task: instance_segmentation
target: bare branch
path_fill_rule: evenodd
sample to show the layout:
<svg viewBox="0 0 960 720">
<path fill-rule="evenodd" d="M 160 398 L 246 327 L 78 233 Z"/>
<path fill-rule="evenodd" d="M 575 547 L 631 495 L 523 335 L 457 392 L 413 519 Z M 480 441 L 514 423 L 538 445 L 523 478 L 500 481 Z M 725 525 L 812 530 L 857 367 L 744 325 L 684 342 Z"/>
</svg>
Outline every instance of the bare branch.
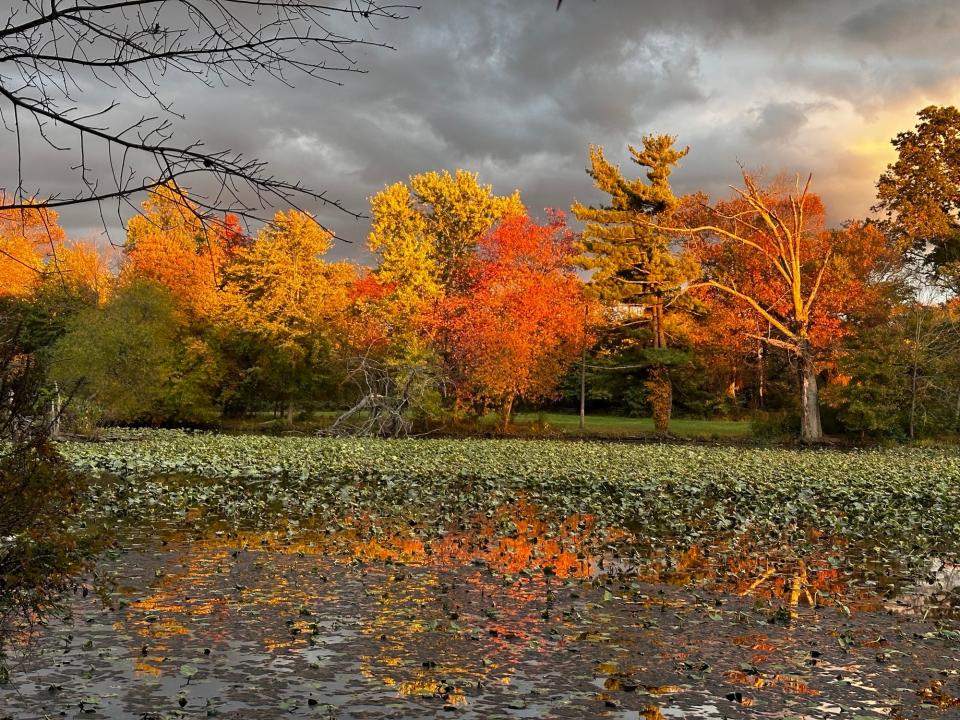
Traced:
<svg viewBox="0 0 960 720">
<path fill-rule="evenodd" d="M 359 217 L 326 193 L 272 175 L 264 162 L 227 149 L 209 150 L 199 141 L 188 144 L 174 142 L 174 119 L 183 118 L 161 94 L 162 83 L 177 75 L 206 85 L 251 84 L 264 75 L 291 86 L 297 74 L 340 85 L 339 75 L 365 72 L 350 53 L 361 48 L 393 49 L 386 43 L 365 37 L 363 31 L 376 31 L 379 21 L 401 21 L 419 6 L 385 0 L 346 0 L 323 2 L 304 0 L 62 0 L 24 0 L 0 25 L 0 112 L 6 129 L 15 135 L 18 157 L 16 187 L 0 201 L 0 211 L 40 206 L 55 208 L 91 203 L 115 203 L 118 217 L 134 195 L 173 181 L 179 187 L 198 180 L 215 189 L 205 197 L 194 190 L 190 200 L 209 213 L 233 213 L 249 220 L 263 220 L 274 205 L 322 204 Z M 32 135 L 53 149 L 74 155 L 66 166 L 79 175 L 79 191 L 69 195 L 27 191 L 28 137 Z M 122 125 L 118 123 L 123 98 L 153 101 L 159 112 Z M 85 107 L 76 100 L 98 86 L 109 88 L 117 98 L 98 108 Z M 97 170 L 94 157 L 107 158 L 108 168 Z"/>
</svg>

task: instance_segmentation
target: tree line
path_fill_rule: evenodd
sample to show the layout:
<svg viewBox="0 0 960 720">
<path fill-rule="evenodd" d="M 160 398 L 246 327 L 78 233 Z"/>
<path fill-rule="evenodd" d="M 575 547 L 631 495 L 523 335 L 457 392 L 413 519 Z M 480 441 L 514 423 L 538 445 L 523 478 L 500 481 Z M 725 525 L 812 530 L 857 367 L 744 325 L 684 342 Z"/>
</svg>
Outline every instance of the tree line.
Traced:
<svg viewBox="0 0 960 720">
<path fill-rule="evenodd" d="M 48 392 L 70 397 L 68 417 L 79 428 L 107 423 L 204 424 L 269 410 L 289 422 L 317 410 L 342 411 L 337 430 L 393 435 L 411 432 L 414 427 L 496 411 L 506 429 L 517 406 L 587 406 L 593 411 L 652 416 L 659 431 L 667 434 L 673 414 L 700 417 L 753 416 L 771 432 L 794 431 L 811 443 L 828 434 L 901 437 L 949 434 L 960 430 L 960 327 L 956 300 L 960 287 L 960 111 L 949 106 L 922 109 L 917 126 L 892 140 L 898 156 L 879 179 L 875 217 L 828 227 L 826 203 L 808 177 L 763 177 L 744 171 L 728 198 L 674 194 L 670 176 L 689 151 L 668 135 L 650 135 L 628 150 L 636 168 L 629 171 L 610 162 L 601 147 L 590 147 L 588 170 L 603 201 L 570 206 L 584 230 L 575 233 L 560 210 L 533 219 L 518 193 L 499 197 L 472 172 L 426 172 L 384 188 L 371 199 L 368 247 L 377 260 L 372 267 L 326 257 L 335 238 L 304 211 L 280 211 L 254 234 L 235 215 L 213 216 L 172 183 L 156 187 L 131 221 L 119 256 L 111 258 L 96 244 L 65 238 L 54 209 L 40 205 L 9 209 L 0 214 L 0 268 L 3 323 L 17 327 L 21 353 L 46 367 Z"/>
</svg>

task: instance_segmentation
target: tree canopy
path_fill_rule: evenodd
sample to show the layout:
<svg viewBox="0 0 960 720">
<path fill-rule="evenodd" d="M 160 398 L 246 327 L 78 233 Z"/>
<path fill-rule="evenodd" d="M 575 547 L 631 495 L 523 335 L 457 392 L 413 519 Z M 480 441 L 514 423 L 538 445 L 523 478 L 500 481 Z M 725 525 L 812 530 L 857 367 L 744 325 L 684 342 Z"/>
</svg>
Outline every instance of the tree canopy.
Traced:
<svg viewBox="0 0 960 720">
<path fill-rule="evenodd" d="M 899 133 L 892 141 L 898 155 L 897 160 L 888 167 L 878 181 L 878 201 L 873 210 L 883 213 L 885 230 L 920 264 L 928 269 L 943 287 L 955 293 L 960 292 L 960 110 L 952 106 L 943 107 L 929 106 L 918 113 L 919 121 L 914 129 Z"/>
</svg>

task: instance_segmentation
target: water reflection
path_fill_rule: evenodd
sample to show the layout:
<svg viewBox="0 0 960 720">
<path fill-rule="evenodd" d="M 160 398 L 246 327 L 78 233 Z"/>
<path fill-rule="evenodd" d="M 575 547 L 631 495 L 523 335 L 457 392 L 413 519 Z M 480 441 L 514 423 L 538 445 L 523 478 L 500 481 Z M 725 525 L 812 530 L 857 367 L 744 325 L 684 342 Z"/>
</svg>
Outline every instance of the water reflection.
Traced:
<svg viewBox="0 0 960 720">
<path fill-rule="evenodd" d="M 37 641 L 44 655 L 21 655 L 16 690 L 0 688 L 0 708 L 18 719 L 77 713 L 93 718 L 190 714 L 229 717 L 327 716 L 354 717 L 466 716 L 660 718 L 821 717 L 833 706 L 854 714 L 920 717 L 932 706 L 950 708 L 960 651 L 941 625 L 923 624 L 923 613 L 882 614 L 882 596 L 843 568 L 836 542 L 819 554 L 800 556 L 786 547 L 765 551 L 745 537 L 658 553 L 639 553 L 626 532 L 601 529 L 588 514 L 548 524 L 541 509 L 520 500 L 494 515 L 466 518 L 441 537 L 428 537 L 412 524 L 385 525 L 364 517 L 346 519 L 337 531 L 166 532 L 163 539 L 128 536 L 124 550 L 103 558 L 101 570 L 122 580 L 107 609 L 79 594 L 73 601 L 74 624 L 50 627 Z M 930 569 L 931 583 L 916 586 L 917 609 L 956 591 L 957 566 L 943 563 Z M 828 601 L 851 610 L 851 615 L 824 606 Z"/>
<path fill-rule="evenodd" d="M 931 560 L 927 570 L 916 582 L 905 585 L 902 591 L 885 605 L 887 609 L 895 612 L 922 616 L 926 618 L 953 618 L 960 617 L 960 564 L 946 561 L 936 558 Z"/>
</svg>

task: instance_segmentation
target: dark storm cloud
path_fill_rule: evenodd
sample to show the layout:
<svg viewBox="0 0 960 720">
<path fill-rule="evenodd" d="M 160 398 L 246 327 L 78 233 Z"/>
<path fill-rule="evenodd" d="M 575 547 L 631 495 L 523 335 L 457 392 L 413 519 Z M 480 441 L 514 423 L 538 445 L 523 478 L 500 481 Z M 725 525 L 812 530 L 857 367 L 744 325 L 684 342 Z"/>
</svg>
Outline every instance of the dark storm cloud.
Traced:
<svg viewBox="0 0 960 720">
<path fill-rule="evenodd" d="M 955 51 L 957 34 L 960 30 L 960 8 L 951 0 L 913 0 L 906 2 L 899 0 L 884 0 L 883 2 L 871 3 L 849 16 L 840 26 L 845 37 L 888 51 L 896 49 L 921 50 L 926 52 L 948 46 Z"/>
<path fill-rule="evenodd" d="M 913 125 L 913 113 L 926 102 L 955 103 L 960 73 L 955 45 L 960 32 L 960 12 L 952 2 L 875 0 L 674 0 L 566 0 L 558 13 L 554 0 L 423 0 L 424 9 L 405 22 L 364 31 L 365 36 L 395 45 L 396 51 L 366 49 L 356 57 L 368 74 L 343 76 L 343 88 L 300 78 L 293 89 L 272 81 L 211 91 L 190 81 L 165 81 L 160 91 L 187 120 L 177 120 L 179 139 L 204 141 L 209 148 L 227 147 L 270 161 L 272 172 L 327 191 L 350 207 L 364 212 L 368 197 L 387 184 L 424 170 L 467 167 L 504 194 L 519 187 L 530 210 L 568 206 L 574 197 L 589 202 L 598 200 L 584 171 L 588 144 L 603 144 L 611 158 L 626 161 L 625 146 L 649 132 L 670 132 L 692 151 L 674 177 L 679 191 L 705 190 L 717 195 L 738 178 L 737 162 L 771 172 L 813 172 L 836 220 L 865 213 L 871 203 L 872 186 L 884 162 L 884 143 L 896 131 Z M 34 155 L 29 175 L 35 186 L 68 192 L 77 178 L 47 153 Z M 367 226 L 329 208 L 312 207 L 323 221 L 358 244 L 341 249 L 349 255 L 363 242 Z M 93 211 L 64 212 L 67 227 L 79 231 L 99 224 Z M 146 111 L 126 100 L 114 122 L 118 124 Z M 103 89 L 83 100 L 92 107 L 108 96 Z M 4 137 L 0 149 L 9 161 L 11 139 Z M 24 150 L 40 153 L 35 138 Z"/>
<path fill-rule="evenodd" d="M 746 128 L 747 135 L 758 142 L 765 143 L 773 141 L 780 142 L 791 142 L 797 134 L 808 122 L 808 113 L 815 105 L 795 102 L 771 101 L 757 111 L 756 122 Z"/>
</svg>

